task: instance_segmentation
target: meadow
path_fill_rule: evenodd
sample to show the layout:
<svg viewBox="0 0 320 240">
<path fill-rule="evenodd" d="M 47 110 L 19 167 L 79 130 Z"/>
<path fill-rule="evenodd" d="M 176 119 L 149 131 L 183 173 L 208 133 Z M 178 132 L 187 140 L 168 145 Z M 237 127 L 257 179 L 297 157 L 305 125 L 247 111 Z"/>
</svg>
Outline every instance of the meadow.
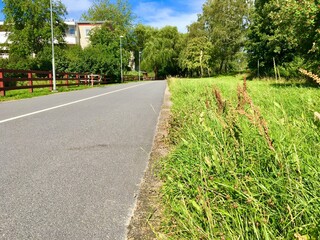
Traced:
<svg viewBox="0 0 320 240">
<path fill-rule="evenodd" d="M 303 83 L 295 83 L 253 80 L 243 82 L 243 76 L 202 79 L 170 79 L 169 84 L 173 103 L 169 137 L 169 143 L 173 149 L 169 156 L 161 161 L 162 169 L 160 175 L 163 181 L 162 193 L 164 206 L 164 220 L 160 235 L 170 239 L 295 239 L 303 240 L 320 238 L 320 122 L 314 118 L 314 112 L 320 112 L 320 88 Z"/>
</svg>

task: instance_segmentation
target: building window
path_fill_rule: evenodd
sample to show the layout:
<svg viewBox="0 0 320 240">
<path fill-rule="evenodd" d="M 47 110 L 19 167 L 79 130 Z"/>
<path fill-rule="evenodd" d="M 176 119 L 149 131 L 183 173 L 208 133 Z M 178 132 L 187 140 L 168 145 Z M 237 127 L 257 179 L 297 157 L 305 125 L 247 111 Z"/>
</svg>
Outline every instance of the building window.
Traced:
<svg viewBox="0 0 320 240">
<path fill-rule="evenodd" d="M 74 27 L 70 27 L 69 29 L 69 33 L 70 35 L 74 35 L 75 33 L 75 28 Z"/>
<path fill-rule="evenodd" d="M 91 29 L 87 28 L 85 31 L 86 33 L 86 37 L 89 37 Z"/>
</svg>

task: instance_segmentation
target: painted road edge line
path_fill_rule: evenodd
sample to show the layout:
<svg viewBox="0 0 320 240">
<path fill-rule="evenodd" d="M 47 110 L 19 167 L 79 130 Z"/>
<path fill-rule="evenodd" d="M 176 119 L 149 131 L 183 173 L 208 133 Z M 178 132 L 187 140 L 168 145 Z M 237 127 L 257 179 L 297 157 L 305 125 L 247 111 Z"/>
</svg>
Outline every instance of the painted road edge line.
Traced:
<svg viewBox="0 0 320 240">
<path fill-rule="evenodd" d="M 26 117 L 49 111 L 64 107 L 82 102 L 90 100 L 104 96 L 115 93 L 119 92 L 133 88 L 141 86 L 148 84 L 152 83 L 151 82 L 147 82 L 147 83 L 140 84 L 124 88 L 101 94 L 94 96 L 78 100 L 63 104 L 48 108 L 33 112 L 25 114 L 10 118 L 2 120 L 0 120 L 0 124 L 12 121 Z"/>
</svg>

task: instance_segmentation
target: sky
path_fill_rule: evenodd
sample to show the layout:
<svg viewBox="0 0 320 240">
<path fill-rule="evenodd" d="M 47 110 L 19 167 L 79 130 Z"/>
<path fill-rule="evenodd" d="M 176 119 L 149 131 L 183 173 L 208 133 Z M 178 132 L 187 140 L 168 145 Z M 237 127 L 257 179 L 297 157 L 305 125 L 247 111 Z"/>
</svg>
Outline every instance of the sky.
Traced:
<svg viewBox="0 0 320 240">
<path fill-rule="evenodd" d="M 128 0 L 131 5 L 133 13 L 137 16 L 137 21 L 142 23 L 148 25 L 159 28 L 166 26 L 166 25 L 177 26 L 180 32 L 186 32 L 187 30 L 186 26 L 197 20 L 197 15 L 202 12 L 202 6 L 205 0 L 136 0 Z M 73 19 L 77 21 L 80 17 L 82 13 L 87 11 L 87 10 L 91 5 L 92 0 L 61 0 L 63 4 L 67 7 L 68 14 L 67 19 Z M 0 11 L 0 20 L 4 20 L 4 15 Z M 3 2 L 0 0 L 0 9 L 2 12 L 3 6 Z"/>
</svg>

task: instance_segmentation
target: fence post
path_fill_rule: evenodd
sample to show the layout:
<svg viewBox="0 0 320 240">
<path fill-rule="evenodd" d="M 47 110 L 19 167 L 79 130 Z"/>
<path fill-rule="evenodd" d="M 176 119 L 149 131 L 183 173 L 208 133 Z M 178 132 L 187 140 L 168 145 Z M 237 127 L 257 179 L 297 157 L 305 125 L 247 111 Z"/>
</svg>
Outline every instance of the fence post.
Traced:
<svg viewBox="0 0 320 240">
<path fill-rule="evenodd" d="M 64 77 L 66 78 L 67 89 L 69 85 L 69 81 L 68 78 L 69 80 L 69 75 L 67 74 L 66 73 Z"/>
<path fill-rule="evenodd" d="M 53 79 L 52 75 L 53 77 L 52 73 L 49 72 L 48 79 L 49 77 L 50 89 L 52 92 L 53 90 Z"/>
<path fill-rule="evenodd" d="M 1 88 L 4 90 L 0 90 L 1 96 L 5 96 L 4 81 L 3 82 L 4 74 L 3 70 L 0 70 L 0 88 Z"/>
<path fill-rule="evenodd" d="M 76 74 L 76 80 L 79 87 L 80 85 L 80 78 L 79 74 Z"/>
<path fill-rule="evenodd" d="M 30 86 L 29 91 L 31 93 L 33 93 L 33 83 L 32 76 L 32 72 L 28 72 L 28 80 L 29 78 L 28 85 Z"/>
<path fill-rule="evenodd" d="M 94 84 L 94 78 L 92 73 L 91 75 L 91 84 L 92 88 Z"/>
</svg>

